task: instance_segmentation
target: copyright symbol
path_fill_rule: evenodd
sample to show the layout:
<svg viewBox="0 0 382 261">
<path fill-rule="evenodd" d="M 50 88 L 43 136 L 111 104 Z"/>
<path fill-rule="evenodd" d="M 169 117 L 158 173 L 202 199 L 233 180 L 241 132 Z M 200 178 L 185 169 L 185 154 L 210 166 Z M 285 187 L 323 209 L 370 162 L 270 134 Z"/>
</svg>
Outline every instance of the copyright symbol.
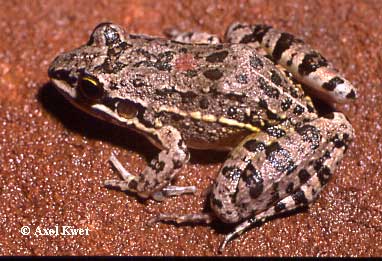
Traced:
<svg viewBox="0 0 382 261">
<path fill-rule="evenodd" d="M 29 235 L 30 231 L 30 228 L 27 226 L 23 226 L 20 230 L 21 234 L 24 235 Z"/>
</svg>

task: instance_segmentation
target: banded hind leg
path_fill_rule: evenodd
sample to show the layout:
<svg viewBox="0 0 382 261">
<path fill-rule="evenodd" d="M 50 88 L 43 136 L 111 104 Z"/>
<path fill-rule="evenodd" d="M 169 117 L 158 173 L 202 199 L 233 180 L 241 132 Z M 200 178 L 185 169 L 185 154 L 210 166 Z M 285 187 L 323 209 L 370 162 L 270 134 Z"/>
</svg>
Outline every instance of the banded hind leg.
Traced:
<svg viewBox="0 0 382 261">
<path fill-rule="evenodd" d="M 218 36 L 213 34 L 211 34 L 204 32 L 183 32 L 179 31 L 176 29 L 169 29 L 165 31 L 166 36 L 167 36 L 172 40 L 184 43 L 203 44 L 219 44 L 220 40 Z"/>
<path fill-rule="evenodd" d="M 353 136 L 353 129 L 342 113 L 333 113 L 324 118 L 317 118 L 285 133 L 282 137 L 273 137 L 269 134 L 263 132 L 249 135 L 230 155 L 221 169 L 212 189 L 210 203 L 213 213 L 202 213 L 186 215 L 168 214 L 161 214 L 153 221 L 174 221 L 178 223 L 187 222 L 204 222 L 208 223 L 215 219 L 219 219 L 225 223 L 237 223 L 244 220 L 233 232 L 227 235 L 220 248 L 222 250 L 230 239 L 242 233 L 252 225 L 267 218 L 283 212 L 290 211 L 302 206 L 306 206 L 312 203 L 328 180 L 344 153 Z"/>
<path fill-rule="evenodd" d="M 267 25 L 254 25 L 234 23 L 227 30 L 225 36 L 225 40 L 231 43 L 238 43 L 254 45 L 256 48 L 261 47 L 275 63 L 279 64 L 286 68 L 296 79 L 305 84 L 318 96 L 326 100 L 343 103 L 356 98 L 356 90 L 354 86 L 337 72 L 333 67 L 320 53 L 304 43 L 301 39 L 297 38 L 291 34 L 279 31 Z"/>
</svg>

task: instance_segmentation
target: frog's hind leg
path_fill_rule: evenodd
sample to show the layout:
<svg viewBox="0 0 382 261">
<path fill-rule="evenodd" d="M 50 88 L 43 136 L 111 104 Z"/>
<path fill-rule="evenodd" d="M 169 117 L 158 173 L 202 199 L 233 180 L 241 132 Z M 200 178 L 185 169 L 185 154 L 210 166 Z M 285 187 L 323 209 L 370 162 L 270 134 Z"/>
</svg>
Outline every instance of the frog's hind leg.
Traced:
<svg viewBox="0 0 382 261">
<path fill-rule="evenodd" d="M 169 29 L 165 31 L 165 34 L 172 40 L 184 43 L 203 44 L 218 44 L 221 42 L 220 41 L 219 37 L 213 34 L 211 34 L 203 32 L 181 32 L 175 29 Z"/>
<path fill-rule="evenodd" d="M 322 98 L 326 100 L 338 102 L 345 102 L 356 98 L 356 90 L 351 83 L 341 76 L 333 67 L 321 54 L 299 39 L 289 33 L 281 32 L 267 25 L 253 25 L 234 23 L 228 29 L 225 36 L 226 41 L 233 43 L 254 44 L 260 45 L 264 49 L 274 62 L 280 64 L 288 70 L 298 80 L 310 87 L 313 92 Z"/>
<path fill-rule="evenodd" d="M 156 220 L 174 221 L 178 223 L 185 222 L 210 222 L 214 219 L 218 219 L 226 223 L 235 223 L 245 220 L 242 224 L 238 225 L 233 232 L 227 235 L 220 248 L 222 250 L 230 239 L 242 233 L 256 222 L 262 221 L 277 214 L 293 210 L 299 207 L 306 206 L 313 202 L 332 174 L 353 136 L 353 129 L 342 113 L 333 113 L 324 117 L 315 119 L 298 127 L 286 133 L 281 137 L 276 137 L 264 132 L 251 134 L 233 151 L 222 167 L 213 187 L 210 199 L 210 205 L 214 213 L 185 215 L 169 214 L 160 214 Z"/>
<path fill-rule="evenodd" d="M 337 165 L 342 158 L 353 135 L 353 130 L 343 114 L 339 113 L 334 113 L 326 116 L 329 118 L 319 118 L 308 124 L 297 129 L 297 132 L 301 135 L 303 140 L 311 142 L 311 148 L 316 147 L 315 152 L 310 158 L 304 159 L 306 163 L 299 163 L 302 165 L 287 172 L 285 179 L 280 179 L 273 183 L 277 189 L 271 193 L 261 194 L 256 193 L 256 200 L 253 211 L 256 211 L 256 204 L 260 203 L 265 199 L 262 195 L 270 194 L 271 196 L 265 208 L 240 224 L 230 233 L 226 236 L 220 247 L 221 252 L 227 243 L 234 237 L 240 235 L 256 223 L 263 222 L 267 219 L 278 214 L 291 211 L 301 207 L 307 206 L 314 202 L 324 186 L 326 185 Z M 321 145 L 316 142 L 317 134 L 314 130 L 315 121 L 318 125 L 323 125 L 318 122 L 327 122 L 326 130 L 321 130 Z M 236 202 L 240 202 L 239 198 L 236 198 Z"/>
</svg>

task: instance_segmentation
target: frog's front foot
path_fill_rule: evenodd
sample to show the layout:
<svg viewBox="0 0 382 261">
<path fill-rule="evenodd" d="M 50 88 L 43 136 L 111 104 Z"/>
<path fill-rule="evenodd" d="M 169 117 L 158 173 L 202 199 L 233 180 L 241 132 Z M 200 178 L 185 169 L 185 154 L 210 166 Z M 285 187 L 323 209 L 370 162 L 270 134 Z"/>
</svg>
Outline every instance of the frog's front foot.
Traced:
<svg viewBox="0 0 382 261">
<path fill-rule="evenodd" d="M 185 187 L 177 186 L 172 186 L 170 185 L 165 187 L 158 191 L 154 192 L 151 194 L 146 193 L 137 191 L 137 179 L 138 177 L 132 174 L 126 170 L 118 159 L 112 154 L 109 159 L 110 161 L 120 174 L 123 180 L 104 180 L 104 186 L 116 187 L 123 191 L 130 191 L 135 192 L 141 197 L 146 198 L 151 197 L 155 200 L 159 201 L 163 201 L 166 197 L 182 195 L 183 194 L 193 194 L 197 191 L 195 186 L 183 186 Z"/>
</svg>

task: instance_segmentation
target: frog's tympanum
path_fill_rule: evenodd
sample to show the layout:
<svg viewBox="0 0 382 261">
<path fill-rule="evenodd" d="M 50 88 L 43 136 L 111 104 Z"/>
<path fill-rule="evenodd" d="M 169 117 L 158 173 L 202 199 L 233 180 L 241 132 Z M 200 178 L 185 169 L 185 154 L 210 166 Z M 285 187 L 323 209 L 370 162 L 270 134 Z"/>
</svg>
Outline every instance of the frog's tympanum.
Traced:
<svg viewBox="0 0 382 261">
<path fill-rule="evenodd" d="M 167 32 L 172 39 L 161 39 L 148 36 L 127 34 L 121 27 L 110 23 L 104 23 L 97 26 L 86 44 L 72 51 L 61 54 L 50 64 L 49 75 L 58 90 L 76 106 L 95 116 L 118 125 L 130 128 L 144 135 L 161 151 L 138 176 L 130 174 L 112 154 L 110 159 L 124 180 L 106 180 L 105 185 L 133 192 L 141 197 L 162 200 L 167 196 L 195 192 L 195 186 L 184 187 L 174 186 L 170 182 L 189 159 L 189 148 L 230 151 L 228 159 L 224 162 L 213 185 L 209 196 L 211 212 L 186 215 L 170 214 L 161 214 L 153 220 L 184 222 L 210 222 L 217 219 L 225 223 L 237 223 L 235 230 L 227 235 L 220 249 L 234 236 L 240 234 L 254 223 L 283 212 L 306 206 L 313 202 L 336 168 L 354 135 L 353 127 L 341 112 L 333 112 L 322 116 L 318 114 L 311 100 L 301 87 L 302 83 L 314 96 L 329 103 L 344 103 L 356 98 L 356 89 L 335 70 L 321 54 L 291 34 L 278 31 L 267 25 L 232 24 L 225 34 L 225 43 L 221 43 L 218 37 L 204 33 L 185 33 L 174 30 Z"/>
</svg>

